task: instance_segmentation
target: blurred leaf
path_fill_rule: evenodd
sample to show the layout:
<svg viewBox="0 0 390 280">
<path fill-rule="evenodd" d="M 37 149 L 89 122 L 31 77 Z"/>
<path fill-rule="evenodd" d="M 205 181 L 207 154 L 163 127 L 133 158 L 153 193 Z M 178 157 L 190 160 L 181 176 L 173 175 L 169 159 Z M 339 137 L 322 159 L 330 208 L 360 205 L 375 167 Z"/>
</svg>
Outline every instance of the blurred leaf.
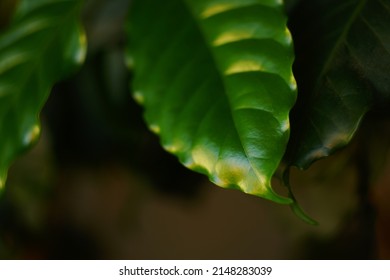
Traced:
<svg viewBox="0 0 390 280">
<path fill-rule="evenodd" d="M 160 136 L 163 147 L 177 156 L 184 165 L 191 169 L 208 175 L 211 181 L 222 187 L 233 188 L 281 203 L 292 203 L 291 199 L 280 196 L 273 191 L 270 181 L 283 156 L 289 135 L 289 112 L 295 101 L 296 84 L 292 74 L 293 49 L 290 34 L 286 27 L 286 20 L 280 0 L 171 0 L 162 2 L 153 0 L 134 0 L 129 22 L 130 55 L 128 61 L 130 65 L 134 63 L 135 77 L 133 82 L 134 96 L 145 108 L 145 117 L 151 129 Z"/>
<path fill-rule="evenodd" d="M 311 163 L 330 154 L 349 143 L 357 130 L 365 114 L 372 108 L 388 110 L 390 98 L 390 0 L 349 0 L 345 1 L 327 0 L 319 1 L 303 1 L 292 16 L 291 22 L 297 54 L 295 69 L 300 94 L 292 123 L 292 135 L 288 153 L 292 164 L 302 169 L 309 167 Z"/>
<path fill-rule="evenodd" d="M 0 189 L 4 186 L 7 170 L 15 157 L 34 142 L 38 137 L 40 132 L 39 121 L 39 113 L 50 92 L 51 88 L 55 82 L 59 80 L 69 73 L 85 59 L 86 42 L 83 31 L 79 25 L 78 18 L 82 1 L 76 0 L 21 0 L 13 20 L 8 29 L 3 32 L 0 37 L 0 169 Z"/>
</svg>

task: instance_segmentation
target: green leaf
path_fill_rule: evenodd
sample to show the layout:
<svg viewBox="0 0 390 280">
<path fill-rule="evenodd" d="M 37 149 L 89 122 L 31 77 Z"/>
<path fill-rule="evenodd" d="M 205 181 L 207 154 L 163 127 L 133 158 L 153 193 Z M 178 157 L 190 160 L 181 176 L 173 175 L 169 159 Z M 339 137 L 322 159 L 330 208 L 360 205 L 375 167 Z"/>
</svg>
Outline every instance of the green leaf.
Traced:
<svg viewBox="0 0 390 280">
<path fill-rule="evenodd" d="M 16 156 L 33 143 L 38 137 L 40 132 L 39 121 L 39 113 L 51 90 L 54 83 L 62 78 L 83 62 L 85 56 L 86 46 L 85 37 L 78 21 L 78 16 L 80 11 L 81 1 L 75 0 L 21 0 L 13 20 L 8 28 L 0 36 L 0 189 L 4 186 L 8 168 Z"/>
<path fill-rule="evenodd" d="M 293 51 L 291 37 L 286 25 L 286 19 L 281 1 L 275 0 L 173 0 L 166 1 L 134 0 L 129 20 L 129 63 L 135 67 L 135 77 L 133 82 L 134 96 L 145 108 L 145 118 L 151 129 L 161 137 L 161 143 L 166 150 L 176 155 L 183 164 L 191 169 L 208 175 L 211 181 L 224 188 L 233 188 L 281 203 L 292 203 L 291 199 L 279 195 L 273 191 L 270 181 L 283 156 L 289 136 L 289 112 L 296 99 L 296 85 L 292 73 Z"/>
<path fill-rule="evenodd" d="M 349 0 L 345 1 L 327 0 L 319 1 L 303 1 L 301 6 L 297 9 L 298 13 L 291 19 L 291 26 L 296 44 L 297 56 L 295 72 L 300 93 L 292 124 L 292 138 L 289 153 L 292 164 L 302 169 L 306 168 L 315 161 L 332 153 L 348 144 L 355 134 L 365 114 L 372 109 L 389 110 L 390 98 L 390 0 Z"/>
</svg>

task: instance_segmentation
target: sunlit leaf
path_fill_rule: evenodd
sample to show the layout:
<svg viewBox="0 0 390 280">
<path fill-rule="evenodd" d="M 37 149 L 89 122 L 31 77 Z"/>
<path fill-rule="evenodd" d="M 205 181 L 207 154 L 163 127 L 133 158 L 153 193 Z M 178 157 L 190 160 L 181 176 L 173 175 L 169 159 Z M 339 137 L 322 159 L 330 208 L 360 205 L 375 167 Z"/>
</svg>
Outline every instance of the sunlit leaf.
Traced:
<svg viewBox="0 0 390 280">
<path fill-rule="evenodd" d="M 289 112 L 295 101 L 296 84 L 292 74 L 293 51 L 291 36 L 286 27 L 286 19 L 281 1 L 273 0 L 173 0 L 166 1 L 145 0 L 134 0 L 129 21 L 129 64 L 134 65 L 135 77 L 133 83 L 134 97 L 145 107 L 145 118 L 151 129 L 161 137 L 161 143 L 166 150 L 176 155 L 185 166 L 209 176 L 210 180 L 221 187 L 238 189 L 245 192 L 282 203 L 291 203 L 291 199 L 276 194 L 271 187 L 270 181 L 283 156 L 289 136 Z"/>
</svg>

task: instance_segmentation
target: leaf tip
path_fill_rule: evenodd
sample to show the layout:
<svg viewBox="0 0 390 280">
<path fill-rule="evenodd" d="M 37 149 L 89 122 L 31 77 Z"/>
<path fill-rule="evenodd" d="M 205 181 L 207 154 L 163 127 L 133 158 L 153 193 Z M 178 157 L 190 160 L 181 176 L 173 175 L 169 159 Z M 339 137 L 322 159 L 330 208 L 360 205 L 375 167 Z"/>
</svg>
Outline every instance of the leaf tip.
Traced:
<svg viewBox="0 0 390 280">
<path fill-rule="evenodd" d="M 292 191 L 291 186 L 289 181 L 290 175 L 290 170 L 291 166 L 286 166 L 288 167 L 284 170 L 282 178 L 283 178 L 283 183 L 284 185 L 287 189 L 292 202 L 290 205 L 290 207 L 293 213 L 299 218 L 303 221 L 310 225 L 315 226 L 319 225 L 319 223 L 308 215 L 304 211 L 300 206 L 297 201 Z"/>
<path fill-rule="evenodd" d="M 310 225 L 314 226 L 318 226 L 319 224 L 317 221 L 312 218 L 302 210 L 302 209 L 295 200 L 290 206 L 290 207 L 295 215 L 296 215 L 302 220 Z"/>
</svg>

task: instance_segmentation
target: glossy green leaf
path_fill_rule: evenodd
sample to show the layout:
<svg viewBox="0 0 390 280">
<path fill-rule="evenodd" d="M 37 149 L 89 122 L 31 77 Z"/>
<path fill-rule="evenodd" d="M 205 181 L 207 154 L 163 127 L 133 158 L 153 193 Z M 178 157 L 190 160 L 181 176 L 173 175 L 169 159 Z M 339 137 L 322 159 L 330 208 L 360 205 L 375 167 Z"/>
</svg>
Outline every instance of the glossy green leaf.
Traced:
<svg viewBox="0 0 390 280">
<path fill-rule="evenodd" d="M 166 1 L 148 0 L 134 0 L 129 20 L 129 63 L 134 66 L 135 76 L 133 83 L 134 96 L 145 108 L 145 118 L 151 129 L 160 136 L 163 147 L 177 156 L 184 165 L 191 169 L 208 175 L 211 181 L 222 187 L 236 189 L 281 203 L 291 203 L 291 199 L 276 194 L 271 187 L 270 181 L 283 156 L 289 136 L 289 112 L 295 101 L 296 84 L 292 74 L 293 51 L 291 37 L 287 28 L 282 2 L 277 0 L 170 0 Z"/>
<path fill-rule="evenodd" d="M 7 170 L 14 159 L 18 154 L 29 146 L 36 140 L 40 133 L 39 120 L 39 113 L 51 90 L 54 83 L 65 76 L 84 60 L 86 47 L 85 36 L 79 25 L 78 19 L 81 1 L 77 0 L 21 0 L 13 20 L 10 25 L 0 36 L 0 189 L 4 186 Z"/>
<path fill-rule="evenodd" d="M 349 0 L 345 1 L 327 0 L 318 1 L 303 1 L 291 23 L 297 50 L 296 73 L 300 94 L 292 128 L 292 140 L 289 150 L 292 164 L 300 168 L 306 168 L 313 162 L 332 153 L 350 142 L 366 113 L 373 108 L 389 110 L 390 105 L 390 0 Z"/>
</svg>

